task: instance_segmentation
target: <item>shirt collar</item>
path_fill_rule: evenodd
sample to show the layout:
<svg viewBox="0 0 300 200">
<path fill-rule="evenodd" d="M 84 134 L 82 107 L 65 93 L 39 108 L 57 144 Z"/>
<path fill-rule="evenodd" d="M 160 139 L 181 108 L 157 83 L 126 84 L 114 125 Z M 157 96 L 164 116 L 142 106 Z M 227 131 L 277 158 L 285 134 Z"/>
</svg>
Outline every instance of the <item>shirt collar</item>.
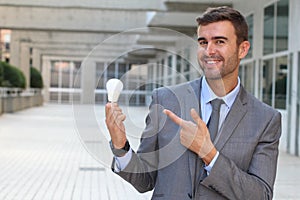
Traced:
<svg viewBox="0 0 300 200">
<path fill-rule="evenodd" d="M 239 92 L 240 88 L 240 80 L 238 76 L 238 83 L 236 87 L 229 93 L 226 96 L 222 97 L 218 97 L 212 90 L 208 84 L 205 77 L 203 77 L 202 82 L 202 88 L 201 93 L 202 99 L 206 105 L 207 104 L 211 102 L 210 101 L 214 100 L 212 99 L 218 98 L 223 100 L 228 108 L 231 108 Z"/>
</svg>

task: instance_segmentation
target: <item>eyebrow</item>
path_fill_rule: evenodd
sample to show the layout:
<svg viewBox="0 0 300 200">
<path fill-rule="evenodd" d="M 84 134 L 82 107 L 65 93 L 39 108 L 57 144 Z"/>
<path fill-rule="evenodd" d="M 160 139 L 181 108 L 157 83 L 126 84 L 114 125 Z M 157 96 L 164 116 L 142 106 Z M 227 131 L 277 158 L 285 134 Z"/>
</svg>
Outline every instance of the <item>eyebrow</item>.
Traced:
<svg viewBox="0 0 300 200">
<path fill-rule="evenodd" d="M 211 40 L 215 40 L 222 39 L 228 41 L 228 38 L 223 36 L 216 36 L 211 38 L 213 39 Z M 207 39 L 204 37 L 198 37 L 197 41 L 198 39 L 198 41 L 205 40 Z"/>
</svg>

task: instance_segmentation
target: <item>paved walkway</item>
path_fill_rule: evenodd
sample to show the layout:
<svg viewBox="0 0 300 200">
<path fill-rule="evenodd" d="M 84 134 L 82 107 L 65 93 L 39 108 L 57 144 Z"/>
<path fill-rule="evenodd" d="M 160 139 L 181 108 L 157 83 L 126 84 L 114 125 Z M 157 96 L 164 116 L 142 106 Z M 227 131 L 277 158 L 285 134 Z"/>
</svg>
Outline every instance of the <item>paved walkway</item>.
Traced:
<svg viewBox="0 0 300 200">
<path fill-rule="evenodd" d="M 49 199 L 54 200 L 115 200 L 150 199 L 151 193 L 140 194 L 134 190 L 134 188 L 117 176 L 113 174 L 109 168 L 111 155 L 108 151 L 108 145 L 104 143 L 104 149 L 100 149 L 109 157 L 105 158 L 88 153 L 95 150 L 90 143 L 101 142 L 91 134 L 89 138 L 83 138 L 80 132 L 82 127 L 78 127 L 78 121 L 74 120 L 74 115 L 77 120 L 93 121 L 93 116 L 100 127 L 100 132 L 104 130 L 103 108 L 97 106 L 93 115 L 80 117 L 78 109 L 68 105 L 54 105 L 50 104 L 42 107 L 34 108 L 12 114 L 5 114 L 0 117 L 0 200 L 45 200 Z M 275 199 L 279 200 L 294 199 L 300 199 L 300 195 L 297 189 L 300 189 L 300 158 L 293 157 L 281 152 L 279 160 L 278 174 L 275 187 Z M 136 124 L 130 126 L 136 130 L 141 129 L 146 109 L 137 107 L 131 107 L 127 112 L 129 119 Z M 138 139 L 132 134 L 132 138 L 134 149 L 138 144 Z M 92 123 L 89 127 L 93 127 Z"/>
</svg>

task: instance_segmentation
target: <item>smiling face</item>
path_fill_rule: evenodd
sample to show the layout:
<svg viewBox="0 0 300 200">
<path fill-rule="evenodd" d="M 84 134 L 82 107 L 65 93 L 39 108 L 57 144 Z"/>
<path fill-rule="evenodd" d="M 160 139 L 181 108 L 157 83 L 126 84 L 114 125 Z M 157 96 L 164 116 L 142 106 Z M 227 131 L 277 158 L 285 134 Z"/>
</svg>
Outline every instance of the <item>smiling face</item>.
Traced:
<svg viewBox="0 0 300 200">
<path fill-rule="evenodd" d="M 221 22 L 216 22 L 205 25 L 200 25 L 197 30 L 199 47 L 198 48 L 198 61 L 207 79 L 213 79 L 211 80 L 222 79 L 233 80 L 237 79 L 240 60 L 246 56 L 250 45 L 248 41 L 244 41 L 238 45 L 234 27 L 229 21 L 219 21 Z"/>
</svg>

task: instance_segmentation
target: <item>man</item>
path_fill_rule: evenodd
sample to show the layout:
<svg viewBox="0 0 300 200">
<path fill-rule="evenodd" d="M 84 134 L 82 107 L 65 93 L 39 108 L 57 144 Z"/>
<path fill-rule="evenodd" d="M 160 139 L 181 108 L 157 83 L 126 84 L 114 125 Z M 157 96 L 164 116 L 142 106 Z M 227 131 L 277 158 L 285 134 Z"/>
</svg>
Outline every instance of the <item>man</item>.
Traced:
<svg viewBox="0 0 300 200">
<path fill-rule="evenodd" d="M 279 140 L 281 133 L 281 117 L 280 113 L 259 101 L 243 89 L 238 77 L 239 61 L 247 55 L 250 45 L 248 41 L 248 28 L 244 18 L 238 11 L 228 7 L 209 8 L 202 16 L 197 19 L 199 25 L 197 30 L 199 47 L 198 52 L 199 63 L 204 73 L 204 77 L 191 82 L 168 88 L 154 89 L 150 111 L 146 119 L 146 127 L 143 133 L 139 150 L 135 153 L 129 147 L 123 123 L 125 116 L 117 104 L 107 103 L 106 108 L 106 123 L 111 136 L 111 146 L 115 155 L 112 169 L 123 178 L 132 184 L 138 191 L 145 192 L 154 189 L 152 199 L 177 199 L 181 200 L 188 199 L 272 199 L 274 182 L 276 174 Z M 219 106 L 215 107 L 215 102 L 219 102 Z"/>
</svg>

